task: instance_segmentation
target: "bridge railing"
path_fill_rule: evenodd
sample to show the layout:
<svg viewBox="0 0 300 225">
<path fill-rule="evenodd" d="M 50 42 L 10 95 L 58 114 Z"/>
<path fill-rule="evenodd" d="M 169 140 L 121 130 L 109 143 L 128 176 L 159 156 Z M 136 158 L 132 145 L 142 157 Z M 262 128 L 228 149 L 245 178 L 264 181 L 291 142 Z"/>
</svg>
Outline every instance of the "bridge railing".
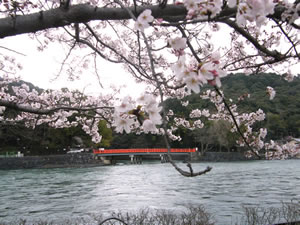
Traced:
<svg viewBox="0 0 300 225">
<path fill-rule="evenodd" d="M 93 152 L 95 154 L 126 154 L 143 153 L 167 153 L 169 149 L 165 148 L 136 148 L 134 149 L 94 149 Z M 189 153 L 196 152 L 197 150 L 197 148 L 171 148 L 170 151 L 172 153 Z"/>
</svg>

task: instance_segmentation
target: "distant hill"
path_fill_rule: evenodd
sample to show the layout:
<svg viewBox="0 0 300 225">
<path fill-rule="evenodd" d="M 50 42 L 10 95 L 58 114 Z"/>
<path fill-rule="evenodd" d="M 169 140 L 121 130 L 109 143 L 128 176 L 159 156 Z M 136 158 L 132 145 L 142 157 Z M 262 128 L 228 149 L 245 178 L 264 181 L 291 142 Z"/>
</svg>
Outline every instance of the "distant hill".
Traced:
<svg viewBox="0 0 300 225">
<path fill-rule="evenodd" d="M 266 120 L 255 124 L 254 128 L 263 127 L 268 127 L 268 132 L 267 139 L 271 139 L 276 140 L 281 139 L 287 136 L 300 137 L 300 79 L 296 77 L 293 82 L 287 82 L 281 76 L 273 74 L 262 74 L 246 76 L 243 74 L 232 74 L 222 80 L 222 88 L 227 99 L 232 99 L 233 103 L 237 103 L 239 112 L 248 112 L 257 111 L 260 107 L 266 114 Z M 180 135 L 182 139 L 180 142 L 171 142 L 172 147 L 198 147 L 199 149 L 208 147 L 211 151 L 231 151 L 234 147 L 237 136 L 232 134 L 228 129 L 224 123 L 215 124 L 210 121 L 206 121 L 204 128 L 192 131 L 181 128 L 175 133 Z M 143 147 L 148 148 L 164 146 L 164 142 L 161 137 L 150 135 L 120 134 L 114 133 L 111 148 L 124 148 Z M 214 111 L 214 107 L 209 101 L 200 99 L 199 94 L 193 94 L 183 99 L 190 101 L 187 107 L 182 106 L 179 99 L 167 99 L 164 103 L 167 110 L 172 109 L 177 115 L 181 115 L 187 117 L 192 109 L 197 108 L 208 108 Z M 276 97 L 271 101 L 266 93 L 266 86 L 272 86 L 276 91 Z M 243 101 L 238 102 L 238 98 L 244 94 L 250 94 L 250 98 L 247 98 Z M 202 87 L 202 91 L 213 88 L 211 86 Z"/>
<path fill-rule="evenodd" d="M 223 79 L 222 80 L 222 88 L 226 96 L 231 98 L 236 102 L 238 97 L 246 93 L 250 93 L 250 98 L 247 99 L 239 104 L 239 109 L 247 111 L 261 109 L 268 115 L 266 121 L 262 124 L 269 128 L 269 136 L 277 139 L 287 136 L 300 137 L 300 78 L 296 76 L 292 82 L 288 82 L 278 75 L 274 74 L 261 74 L 246 76 L 243 74 L 237 74 L 235 75 L 231 75 Z M 266 93 L 266 86 L 270 86 L 274 88 L 276 92 L 276 96 L 273 100 L 269 100 L 269 97 Z"/>
<path fill-rule="evenodd" d="M 293 82 L 287 82 L 281 76 L 273 74 L 262 74 L 246 76 L 243 74 L 234 74 L 222 79 L 222 88 L 227 99 L 231 98 L 233 102 L 238 104 L 238 108 L 239 112 L 249 112 L 261 109 L 267 114 L 266 120 L 256 125 L 259 127 L 268 127 L 268 132 L 267 139 L 272 139 L 277 140 L 287 136 L 300 137 L 300 78 L 296 77 Z M 72 128 L 72 132 L 66 130 L 56 129 L 50 129 L 45 125 L 38 127 L 32 131 L 26 128 L 19 126 L 6 126 L 2 125 L 0 128 L 0 152 L 8 147 L 16 149 L 20 147 L 22 143 L 26 143 L 27 148 L 31 148 L 32 153 L 35 146 L 39 146 L 43 143 L 48 146 L 53 146 L 52 149 L 57 149 L 70 144 L 70 137 L 75 135 L 80 136 L 85 136 L 78 128 Z M 217 138 L 221 138 L 220 131 L 224 130 L 224 124 L 215 125 L 207 124 L 208 126 L 198 131 L 192 132 L 182 129 L 178 131 L 182 138 L 182 142 L 172 142 L 172 147 L 199 147 L 205 140 L 207 145 L 217 145 L 227 149 L 232 149 L 233 141 L 226 143 L 230 138 L 227 133 L 223 139 L 218 142 Z M 161 137 L 152 135 L 118 134 L 114 133 L 110 148 L 153 147 L 160 147 L 164 146 L 164 142 Z M 202 100 L 198 94 L 193 94 L 185 99 L 191 103 L 187 107 L 183 107 L 180 103 L 178 99 L 169 99 L 164 102 L 167 109 L 171 109 L 175 112 L 186 116 L 189 115 L 190 110 L 194 108 L 213 108 L 209 101 Z M 276 95 L 273 100 L 269 100 L 266 90 L 267 85 L 273 87 L 276 91 Z M 27 84 L 31 89 L 35 89 L 39 92 L 43 90 L 27 82 L 22 81 L 12 85 Z M 250 98 L 246 98 L 244 101 L 238 102 L 238 98 L 244 94 L 250 94 Z M 16 146 L 16 139 L 19 140 L 19 146 Z M 208 86 L 201 89 L 204 90 L 212 87 Z M 48 152 L 39 148 L 37 151 Z"/>
<path fill-rule="evenodd" d="M 259 126 L 268 127 L 268 139 L 280 139 L 287 136 L 300 137 L 300 77 L 295 77 L 294 81 L 288 82 L 278 75 L 274 74 L 260 74 L 247 76 L 243 74 L 231 74 L 221 80 L 222 84 L 221 90 L 224 92 L 226 99 L 232 99 L 233 103 L 237 103 L 239 112 L 249 112 L 261 109 L 265 112 L 267 116 L 266 120 L 256 125 Z M 192 108 L 208 108 L 212 110 L 214 109 L 212 104 L 199 98 L 199 94 L 193 94 L 184 99 L 189 101 L 189 105 L 187 108 L 182 106 L 177 99 L 168 99 L 165 104 L 175 112 L 187 116 Z M 267 85 L 272 87 L 276 90 L 276 95 L 274 99 L 270 100 L 266 92 Z M 245 100 L 239 102 L 238 98 L 245 94 L 250 94 L 250 98 L 245 98 Z M 211 86 L 205 86 L 201 90 L 211 89 Z"/>
<path fill-rule="evenodd" d="M 38 93 L 40 93 L 44 90 L 40 88 L 39 87 L 32 84 L 32 83 L 21 80 L 17 82 L 13 82 L 9 84 L 9 87 L 16 86 L 22 86 L 20 85 L 24 84 L 28 85 L 29 89 L 31 90 L 35 89 Z M 0 81 L 4 80 L 2 79 L 4 78 L 0 77 Z M 11 92 L 11 89 L 10 90 Z"/>
<path fill-rule="evenodd" d="M 22 121 L 13 124 L 9 123 L 0 123 L 0 155 L 9 152 L 16 153 L 18 150 L 27 155 L 59 154 L 64 153 L 63 149 L 65 149 L 69 146 L 71 147 L 75 144 L 73 137 L 77 136 L 81 138 L 86 146 L 92 146 L 91 138 L 79 127 L 65 128 L 57 129 L 49 127 L 45 124 L 37 125 L 34 129 L 25 127 Z M 30 90 L 35 89 L 39 94 L 44 90 L 36 86 L 31 83 L 23 81 L 9 83 L 9 93 L 13 95 L 12 86 L 20 86 L 24 84 L 28 85 Z M 11 117 L 16 116 L 19 112 L 13 109 L 6 108 L 4 115 L 6 117 Z M 0 80 L 2 79 L 0 76 Z"/>
</svg>

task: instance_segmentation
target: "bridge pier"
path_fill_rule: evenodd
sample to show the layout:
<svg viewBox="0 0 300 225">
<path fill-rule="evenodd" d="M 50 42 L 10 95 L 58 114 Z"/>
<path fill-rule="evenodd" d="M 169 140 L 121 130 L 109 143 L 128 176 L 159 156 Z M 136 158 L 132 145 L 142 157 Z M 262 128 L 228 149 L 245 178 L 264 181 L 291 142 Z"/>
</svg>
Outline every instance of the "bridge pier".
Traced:
<svg viewBox="0 0 300 225">
<path fill-rule="evenodd" d="M 170 161 L 169 160 L 167 154 L 160 154 L 161 163 L 165 163 Z"/>
<path fill-rule="evenodd" d="M 131 164 L 142 164 L 142 156 L 133 155 L 129 155 L 131 162 Z"/>
<path fill-rule="evenodd" d="M 112 161 L 112 157 L 102 156 L 100 158 L 102 162 L 106 165 L 111 165 L 113 160 Z"/>
</svg>

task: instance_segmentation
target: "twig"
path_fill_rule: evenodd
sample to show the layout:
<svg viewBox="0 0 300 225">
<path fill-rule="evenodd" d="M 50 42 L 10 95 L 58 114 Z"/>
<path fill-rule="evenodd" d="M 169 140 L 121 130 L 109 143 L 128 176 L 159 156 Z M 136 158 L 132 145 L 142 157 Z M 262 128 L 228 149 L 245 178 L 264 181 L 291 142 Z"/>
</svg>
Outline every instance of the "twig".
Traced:
<svg viewBox="0 0 300 225">
<path fill-rule="evenodd" d="M 222 100 L 225 105 L 225 106 L 234 122 L 235 126 L 236 127 L 238 132 L 242 138 L 244 142 L 253 154 L 259 159 L 261 159 L 261 156 L 255 151 L 253 149 L 250 145 L 247 140 L 244 136 L 240 129 L 240 128 L 230 108 L 230 107 L 225 99 L 222 95 L 219 89 L 215 86 L 215 89 L 218 94 L 222 99 Z"/>
<path fill-rule="evenodd" d="M 162 119 L 163 117 L 163 122 L 164 138 L 168 151 L 167 153 L 169 161 L 174 168 L 182 175 L 188 177 L 193 177 L 197 176 L 202 175 L 208 172 L 212 169 L 211 167 L 207 167 L 204 171 L 199 171 L 201 172 L 194 173 L 191 167 L 191 165 L 189 162 L 188 166 L 191 170 L 189 172 L 185 171 L 178 167 L 174 161 L 173 160 L 170 153 L 170 146 L 169 141 L 167 137 L 167 124 L 165 107 L 162 107 L 163 114 Z M 156 86 L 160 94 L 160 100 L 162 104 L 164 101 L 164 96 L 160 81 L 158 79 L 157 74 L 155 71 L 154 60 L 152 55 L 150 46 L 147 40 L 147 38 L 144 32 L 140 32 L 144 40 L 149 58 L 151 71 L 156 83 Z M 131 17 L 135 20 L 136 20 L 136 18 L 131 11 L 127 9 L 128 12 Z M 125 8 L 125 7 L 119 0 L 115 0 L 115 2 L 119 4 L 121 7 Z"/>
<path fill-rule="evenodd" d="M 12 49 L 2 46 L 0 46 L 0 48 L 2 48 L 6 50 L 10 51 L 23 56 L 27 56 L 26 55 L 22 53 Z"/>
<path fill-rule="evenodd" d="M 112 220 L 116 220 L 124 224 L 124 225 L 128 225 L 128 224 L 124 222 L 124 221 L 120 219 L 115 217 L 110 217 L 112 218 L 108 218 L 100 222 L 99 225 L 101 225 L 108 221 Z"/>
<path fill-rule="evenodd" d="M 271 51 L 265 47 L 259 44 L 257 40 L 252 35 L 242 28 L 237 25 L 234 21 L 227 19 L 224 20 L 217 20 L 217 22 L 221 22 L 226 24 L 238 32 L 246 39 L 255 46 L 255 48 L 262 52 L 267 56 L 273 57 L 275 59 L 279 61 L 281 61 L 283 55 L 276 51 Z"/>
</svg>

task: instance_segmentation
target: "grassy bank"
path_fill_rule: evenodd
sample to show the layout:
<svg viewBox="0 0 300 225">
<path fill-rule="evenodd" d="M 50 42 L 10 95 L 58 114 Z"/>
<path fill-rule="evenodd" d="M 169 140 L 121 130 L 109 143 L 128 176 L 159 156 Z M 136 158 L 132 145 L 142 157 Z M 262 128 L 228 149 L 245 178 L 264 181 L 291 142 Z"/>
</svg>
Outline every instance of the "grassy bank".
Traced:
<svg viewBox="0 0 300 225">
<path fill-rule="evenodd" d="M 214 216 L 207 211 L 203 205 L 195 207 L 190 205 L 184 212 L 177 213 L 167 210 L 157 210 L 143 209 L 136 213 L 124 212 L 111 212 L 109 216 L 98 215 L 88 219 L 78 219 L 59 222 L 49 221 L 44 221 L 28 222 L 25 220 L 14 221 L 9 223 L 4 222 L 0 222 L 0 225 L 208 225 L 223 224 L 222 221 L 215 221 Z M 288 203 L 282 203 L 282 207 L 278 208 L 245 207 L 243 209 L 244 213 L 238 220 L 227 225 L 300 225 L 300 203 L 295 203 L 292 202 Z"/>
</svg>

